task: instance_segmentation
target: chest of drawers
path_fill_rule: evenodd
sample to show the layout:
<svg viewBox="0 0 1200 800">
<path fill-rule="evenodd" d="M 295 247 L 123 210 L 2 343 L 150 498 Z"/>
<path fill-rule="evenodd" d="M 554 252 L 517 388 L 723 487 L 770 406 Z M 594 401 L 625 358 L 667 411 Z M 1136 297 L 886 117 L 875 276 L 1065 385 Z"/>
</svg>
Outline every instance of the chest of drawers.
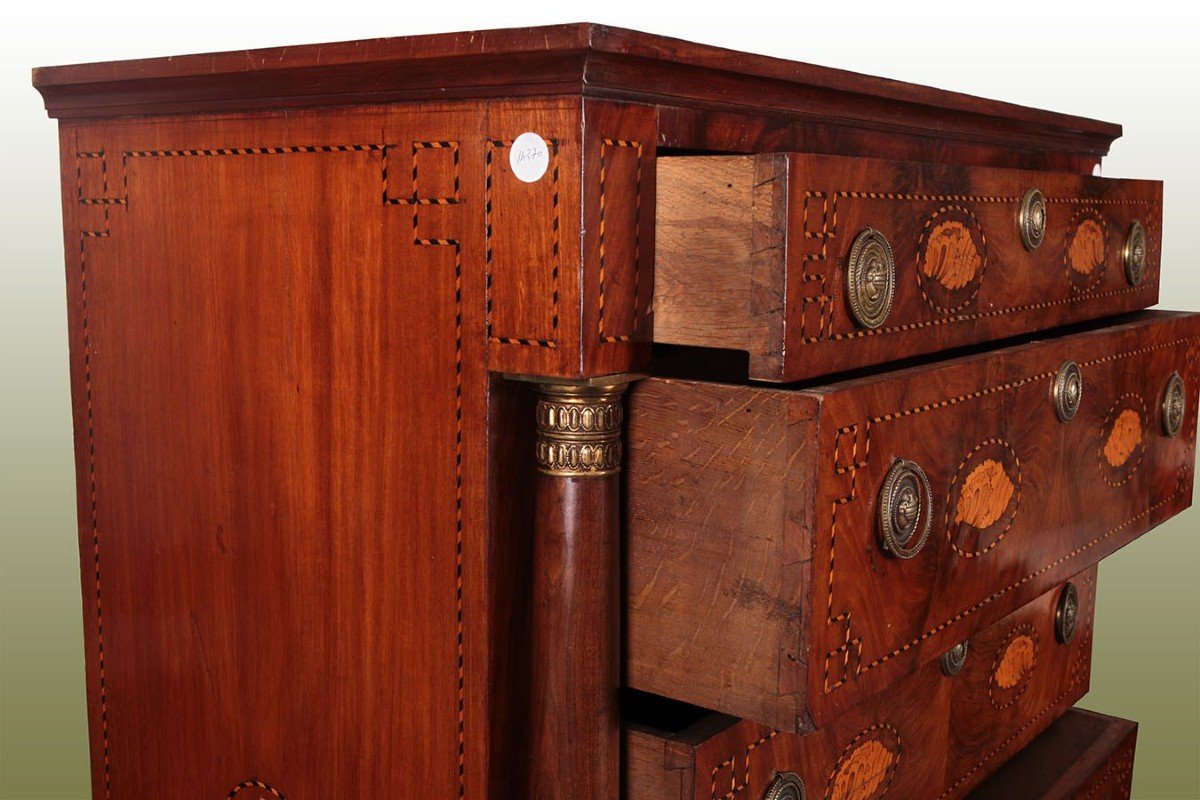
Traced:
<svg viewBox="0 0 1200 800">
<path fill-rule="evenodd" d="M 1119 126 L 587 23 L 39 69 L 33 79 L 59 126 L 94 798 L 328 798 L 727 798 L 866 797 L 964 796 L 1002 767 L 1034 795 L 1127 791 L 1134 742 L 1127 723 L 1067 711 L 1087 687 L 1096 561 L 1190 504 L 1198 396 L 1196 317 L 1155 311 L 1161 276 L 1162 184 L 1093 177 Z"/>
</svg>

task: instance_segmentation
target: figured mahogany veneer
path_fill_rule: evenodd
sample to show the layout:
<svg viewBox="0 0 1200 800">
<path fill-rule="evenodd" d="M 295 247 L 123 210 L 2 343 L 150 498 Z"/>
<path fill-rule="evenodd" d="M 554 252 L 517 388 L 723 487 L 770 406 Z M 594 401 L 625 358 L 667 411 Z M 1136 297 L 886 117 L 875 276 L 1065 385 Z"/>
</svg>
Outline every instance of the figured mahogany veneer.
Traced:
<svg viewBox="0 0 1200 800">
<path fill-rule="evenodd" d="M 1027 746 L 1003 764 L 968 796 L 969 800 L 1009 800 L 1013 798 L 1028 798 L 1032 800 L 1128 800 L 1131 790 L 1138 724 L 1134 722 L 1077 708 L 1070 710 L 1051 725 Z"/>
<path fill-rule="evenodd" d="M 675 732 L 636 723 L 626 725 L 627 800 L 761 800 L 776 773 L 793 773 L 804 782 L 808 798 L 832 800 L 877 800 L 881 798 L 960 798 L 1085 695 L 1089 684 L 1096 567 L 1071 578 L 1080 595 L 1077 635 L 1065 646 L 1054 639 L 1054 614 L 1061 588 L 1057 586 L 970 637 L 968 655 L 960 673 L 947 677 L 936 659 L 820 730 L 806 735 L 782 732 L 763 725 L 714 714 Z M 1007 797 L 1033 797 L 1037 795 L 1011 794 Z"/>
<path fill-rule="evenodd" d="M 648 378 L 631 390 L 628 464 L 626 673 L 630 686 L 791 731 L 826 724 L 979 629 L 1185 508 L 1191 502 L 1200 343 L 1200 315 L 1149 312 L 1118 326 L 806 390 L 790 390 Z M 878 499 L 886 475 L 898 459 L 912 460 L 926 472 L 932 490 L 931 533 L 924 549 L 908 561 L 887 555 L 878 543 Z M 1083 379 L 1082 404 L 1071 423 L 1060 423 L 1050 393 L 1061 363 L 1078 361 Z M 1188 407 L 1181 437 L 1163 434 L 1162 396 L 1174 370 L 1183 374 Z"/>
<path fill-rule="evenodd" d="M 1062 173 L 954 166 L 800 154 L 765 154 L 754 156 L 663 157 L 658 160 L 654 337 L 660 342 L 748 351 L 750 378 L 789 381 L 1148 307 L 1157 303 L 1162 183 L 1105 179 Z M 866 227 L 884 234 L 895 254 L 895 305 L 881 326 L 869 330 L 856 322 L 847 303 L 846 265 L 855 236 Z M 1017 222 L 1024 192 L 1033 187 L 1044 193 L 1047 212 L 1045 238 L 1034 251 L 1025 249 Z M 1131 223 L 1139 220 L 1147 234 L 1145 271 L 1140 284 L 1130 285 L 1122 261 L 1122 251 Z"/>
</svg>

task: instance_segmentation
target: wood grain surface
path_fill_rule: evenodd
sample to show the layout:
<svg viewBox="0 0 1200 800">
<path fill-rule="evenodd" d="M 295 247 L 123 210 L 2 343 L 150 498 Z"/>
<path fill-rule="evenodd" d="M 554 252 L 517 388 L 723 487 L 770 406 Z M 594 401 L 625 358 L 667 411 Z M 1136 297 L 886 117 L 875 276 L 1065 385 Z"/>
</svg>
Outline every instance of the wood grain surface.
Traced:
<svg viewBox="0 0 1200 800">
<path fill-rule="evenodd" d="M 461 241 L 471 235 L 460 205 L 424 206 L 411 199 L 471 192 L 482 182 L 482 158 L 436 160 L 413 143 L 476 140 L 482 119 L 430 107 L 420 114 L 298 115 L 198 122 L 138 121 L 63 127 L 65 210 L 94 793 L 96 799 L 136 797 L 166 787 L 179 798 L 225 797 L 244 780 L 259 780 L 286 796 L 404 796 L 414 784 L 442 797 L 482 791 L 488 649 L 484 597 L 484 437 L 481 425 L 485 392 L 483 315 L 464 316 L 464 307 L 482 307 L 483 281 L 464 275 Z M 425 168 L 412 183 L 413 158 Z"/>
<path fill-rule="evenodd" d="M 1089 688 L 1096 567 L 1071 578 L 1081 594 L 1078 635 L 1066 646 L 1054 639 L 1054 611 L 1061 588 L 1057 586 L 971 636 L 966 662 L 958 674 L 948 678 L 935 659 L 814 733 L 796 734 L 716 714 L 678 728 L 657 727 L 652 712 L 638 718 L 636 708 L 626 726 L 627 800 L 758 800 L 777 773 L 793 773 L 803 780 L 809 797 L 846 800 L 919 797 L 944 799 L 961 797 L 1071 707 Z M 998 668 L 1016 640 L 1035 641 L 1035 655 L 1003 697 L 997 694 Z M 1039 797 L 1035 794 L 1008 794 L 1004 797 Z"/>
<path fill-rule="evenodd" d="M 770 127 L 808 136 L 817 131 L 852 146 L 861 136 L 881 147 L 914 147 L 965 162 L 972 157 L 1024 161 L 1048 157 L 1078 162 L 1078 171 L 1088 172 L 1122 131 L 1118 125 L 880 78 L 590 23 L 442 34 L 35 69 L 33 79 L 53 117 L 72 118 L 250 110 L 451 99 L 571 95 L 626 102 L 652 103 L 678 112 L 731 113 L 743 130 L 738 151 L 766 150 L 772 132 L 761 127 L 763 114 L 770 115 Z M 722 120 L 702 116 L 702 128 L 728 135 L 730 129 Z M 664 144 L 680 135 L 672 119 L 666 119 Z"/>
<path fill-rule="evenodd" d="M 744 350 L 750 355 L 749 378 L 792 381 L 1153 306 L 1158 300 L 1162 183 L 1108 179 L 1065 173 L 955 166 L 803 154 L 662 157 L 658 162 L 657 258 L 654 297 L 656 342 Z M 895 263 L 895 305 L 881 327 L 866 330 L 853 318 L 847 298 L 847 262 L 855 236 L 866 227 L 880 232 L 892 246 Z M 1038 187 L 1047 200 L 1046 235 L 1041 245 L 1031 253 L 1022 243 L 1017 218 L 1024 192 Z M 1121 256 L 1129 226 L 1137 219 L 1147 232 L 1146 270 L 1141 284 L 1129 284 Z"/>
<path fill-rule="evenodd" d="M 514 592 L 521 550 L 519 492 L 494 495 L 495 476 L 524 468 L 521 487 L 533 479 L 529 454 L 488 464 L 488 443 L 534 448 L 527 423 L 488 417 L 489 368 L 547 375 L 626 370 L 646 356 L 652 233 L 654 138 L 641 115 L 593 102 L 589 127 L 577 101 L 535 101 L 62 123 L 61 145 L 94 791 L 97 799 L 139 797 L 152 785 L 185 799 L 267 790 L 289 797 L 489 797 L 490 748 L 518 759 L 501 774 L 518 782 L 530 774 L 530 750 L 505 750 L 537 693 L 521 676 L 530 610 Z M 525 184 L 512 175 L 506 144 L 526 130 L 538 131 L 552 149 L 545 179 Z M 607 204 L 607 226 L 565 230 L 568 219 L 598 218 Z M 596 640 L 616 645 L 607 628 L 595 628 Z M 499 398 L 492 408 L 519 406 L 519 400 Z M 601 280 L 607 311 L 600 326 Z"/>
<path fill-rule="evenodd" d="M 1200 342 L 1200 315 L 1146 312 L 1119 325 L 814 388 L 792 390 L 652 378 L 631 390 L 628 457 L 626 674 L 630 686 L 790 731 L 827 724 L 966 637 L 1187 507 L 1191 501 Z M 928 544 L 909 561 L 886 556 L 878 537 L 878 499 L 887 472 L 898 459 L 915 461 L 929 477 L 932 501 Z M 1083 375 L 1082 407 L 1069 425 L 1058 421 L 1050 388 L 1063 361 L 1077 360 Z M 1162 433 L 1161 408 L 1168 377 L 1178 369 L 1185 378 L 1189 414 L 1183 435 L 1172 439 Z M 1124 432 L 1129 415 L 1136 414 L 1145 437 L 1135 444 Z M 1125 460 L 1109 462 L 1116 435 Z"/>
</svg>

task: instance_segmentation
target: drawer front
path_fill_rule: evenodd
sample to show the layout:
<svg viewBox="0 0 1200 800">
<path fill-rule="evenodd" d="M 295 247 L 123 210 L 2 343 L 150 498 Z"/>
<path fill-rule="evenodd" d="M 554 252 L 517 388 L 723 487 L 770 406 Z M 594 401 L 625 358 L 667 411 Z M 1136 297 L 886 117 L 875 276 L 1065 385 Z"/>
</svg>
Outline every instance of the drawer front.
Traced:
<svg viewBox="0 0 1200 800">
<path fill-rule="evenodd" d="M 1071 174 L 953 166 L 801 154 L 756 155 L 659 158 L 654 337 L 658 342 L 744 350 L 750 354 L 750 377 L 762 380 L 797 380 L 1151 306 L 1158 298 L 1161 215 L 1161 182 L 1105 179 Z M 1044 219 L 1040 243 L 1031 250 L 1028 219 Z"/>
<path fill-rule="evenodd" d="M 1145 313 L 1119 326 L 806 391 L 793 391 L 651 379 L 634 388 L 629 404 L 627 678 L 634 687 L 787 730 L 827 723 L 967 636 L 1183 509 L 1191 502 L 1200 345 L 1200 315 Z M 1071 421 L 1061 422 L 1053 391 L 1066 363 L 1076 363 L 1083 391 Z M 882 519 L 895 521 L 912 516 L 906 558 L 887 550 Z M 1164 431 L 1164 407 L 1168 384 L 1181 390 L 1177 436 Z"/>
<path fill-rule="evenodd" d="M 1015 797 L 1035 800 L 1128 800 L 1131 792 L 1138 726 L 1134 722 L 1079 709 L 1071 709 L 995 772 L 968 795 L 969 800 L 1010 800 Z"/>
<path fill-rule="evenodd" d="M 1075 636 L 1065 645 L 1056 639 L 1056 613 L 1067 584 L 1060 585 L 972 636 L 958 672 L 949 676 L 939 658 L 827 726 L 808 734 L 787 733 L 751 722 L 716 715 L 679 731 L 667 733 L 648 725 L 626 728 L 628 800 L 762 800 L 777 775 L 790 773 L 802 781 L 810 800 L 879 800 L 883 798 L 960 798 L 1072 706 L 1088 690 L 1096 568 L 1092 567 L 1068 581 L 1075 587 L 1079 610 Z"/>
</svg>

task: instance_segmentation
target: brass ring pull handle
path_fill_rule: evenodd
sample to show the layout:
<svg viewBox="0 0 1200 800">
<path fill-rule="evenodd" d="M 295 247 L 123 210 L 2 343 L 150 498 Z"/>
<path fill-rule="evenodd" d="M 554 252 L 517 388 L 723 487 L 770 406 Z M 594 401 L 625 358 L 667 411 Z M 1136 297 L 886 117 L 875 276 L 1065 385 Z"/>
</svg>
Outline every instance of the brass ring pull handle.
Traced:
<svg viewBox="0 0 1200 800">
<path fill-rule="evenodd" d="M 1132 286 L 1139 286 L 1143 282 L 1145 272 L 1147 243 L 1145 230 L 1141 223 L 1135 220 L 1130 224 L 1122 251 L 1122 259 L 1128 283 Z"/>
<path fill-rule="evenodd" d="M 847 264 L 846 285 L 847 296 L 852 315 L 860 326 L 870 329 L 876 329 L 882 326 L 893 308 L 895 289 L 895 268 L 892 248 L 883 234 L 871 228 L 865 228 L 857 235 L 852 244 Z"/>
<path fill-rule="evenodd" d="M 763 800 L 808 800 L 804 784 L 801 778 L 793 773 L 777 773 L 764 794 Z"/>
<path fill-rule="evenodd" d="M 1061 422 L 1066 423 L 1071 421 L 1077 413 L 1081 405 L 1083 390 L 1083 381 L 1079 365 L 1073 361 L 1068 360 L 1062 364 L 1054 380 L 1052 387 L 1052 398 L 1056 414 Z"/>
<path fill-rule="evenodd" d="M 1068 644 L 1073 640 L 1076 630 L 1078 615 L 1078 593 L 1076 587 L 1069 582 L 1063 587 L 1056 605 L 1054 621 L 1055 637 L 1060 644 Z"/>
<path fill-rule="evenodd" d="M 1041 245 L 1045 237 L 1047 218 L 1047 207 L 1045 198 L 1041 191 L 1035 188 L 1030 188 L 1023 195 L 1018 216 L 1018 226 L 1022 242 L 1027 251 L 1033 251 Z"/>
<path fill-rule="evenodd" d="M 1186 394 L 1184 382 L 1179 372 L 1174 372 L 1167 381 L 1162 408 L 1162 422 L 1164 434 L 1171 438 L 1178 437 L 1182 430 L 1186 411 Z"/>
<path fill-rule="evenodd" d="M 885 478 L 879 497 L 879 530 L 882 548 L 892 556 L 904 559 L 913 558 L 924 546 L 930 533 L 932 518 L 932 495 L 929 480 L 919 465 L 912 461 L 898 460 L 891 468 Z"/>
<path fill-rule="evenodd" d="M 943 674 L 948 677 L 952 677 L 958 674 L 963 667 L 969 653 L 969 640 L 964 640 L 953 647 L 941 656 L 941 667 Z"/>
</svg>

